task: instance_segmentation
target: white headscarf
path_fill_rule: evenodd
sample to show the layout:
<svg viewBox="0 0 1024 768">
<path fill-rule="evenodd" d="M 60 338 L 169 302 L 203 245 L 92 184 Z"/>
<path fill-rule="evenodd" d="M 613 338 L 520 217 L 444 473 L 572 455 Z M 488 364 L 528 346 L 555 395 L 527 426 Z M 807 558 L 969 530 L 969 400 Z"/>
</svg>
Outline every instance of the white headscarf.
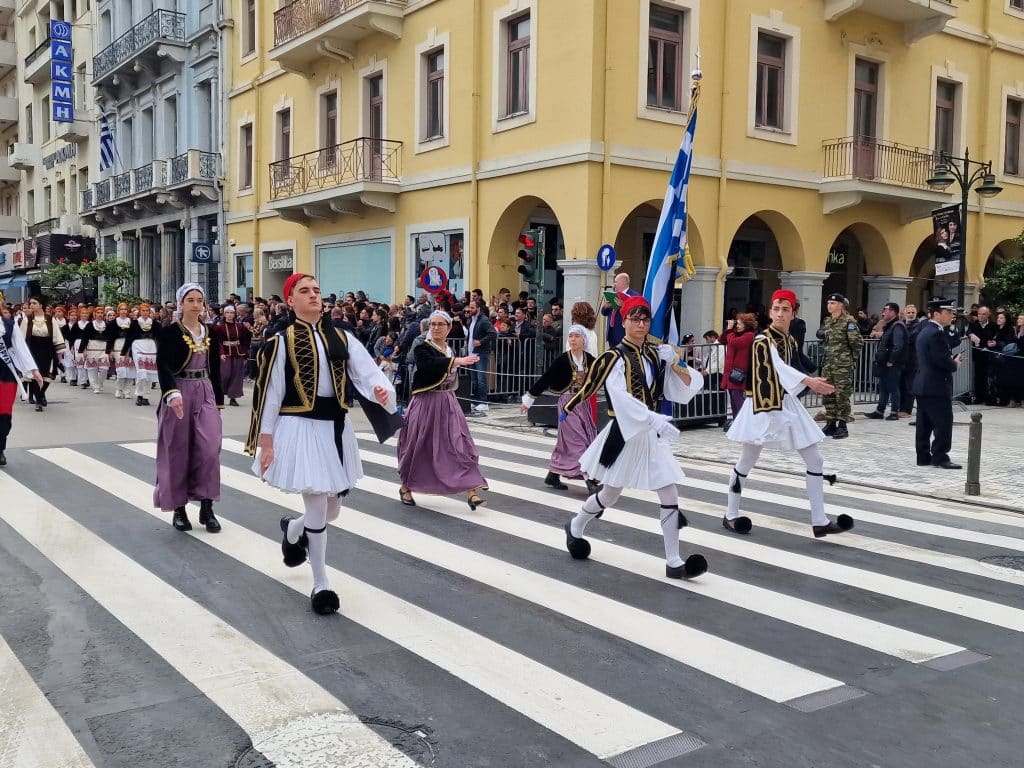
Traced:
<svg viewBox="0 0 1024 768">
<path fill-rule="evenodd" d="M 442 310 L 435 310 L 430 314 L 428 319 L 432 320 L 436 317 L 438 317 L 445 321 L 446 324 L 450 326 L 452 325 L 452 317 L 446 312 Z"/>
<path fill-rule="evenodd" d="M 587 337 L 587 329 L 583 326 L 579 324 L 574 324 L 569 327 L 567 334 L 568 335 L 576 334 L 581 336 L 586 339 Z"/>
<path fill-rule="evenodd" d="M 197 283 L 192 282 L 184 284 L 176 290 L 176 306 L 177 304 L 176 317 L 180 320 L 183 315 L 183 301 L 185 296 L 192 291 L 199 291 L 205 302 L 205 291 L 202 286 Z"/>
</svg>

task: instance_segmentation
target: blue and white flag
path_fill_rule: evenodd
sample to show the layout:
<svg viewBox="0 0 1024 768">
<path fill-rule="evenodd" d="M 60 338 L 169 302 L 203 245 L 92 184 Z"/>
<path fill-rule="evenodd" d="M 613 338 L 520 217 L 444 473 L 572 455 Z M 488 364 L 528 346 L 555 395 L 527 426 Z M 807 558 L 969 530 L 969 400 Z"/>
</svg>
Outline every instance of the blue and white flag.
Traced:
<svg viewBox="0 0 1024 768">
<path fill-rule="evenodd" d="M 673 292 L 681 261 L 689 274 L 690 270 L 687 260 L 687 193 L 692 163 L 694 136 L 697 118 L 697 109 L 694 105 L 668 185 L 653 245 L 643 293 L 645 299 L 651 304 L 652 318 L 650 334 L 670 344 L 678 344 L 679 337 L 677 324 L 672 305 Z"/>
<path fill-rule="evenodd" d="M 111 169 L 114 165 L 116 149 L 114 143 L 114 137 L 106 115 L 100 115 L 99 120 L 100 131 L 99 138 L 99 152 L 100 158 L 99 171 L 103 172 Z"/>
</svg>

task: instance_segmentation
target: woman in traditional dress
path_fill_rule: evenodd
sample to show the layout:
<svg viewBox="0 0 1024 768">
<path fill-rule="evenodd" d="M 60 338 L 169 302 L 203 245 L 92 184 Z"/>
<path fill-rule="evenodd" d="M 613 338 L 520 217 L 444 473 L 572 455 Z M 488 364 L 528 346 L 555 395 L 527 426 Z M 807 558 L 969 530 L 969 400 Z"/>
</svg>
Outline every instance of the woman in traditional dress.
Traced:
<svg viewBox="0 0 1024 768">
<path fill-rule="evenodd" d="M 87 306 L 80 309 L 75 334 L 74 354 L 75 366 L 77 370 L 77 379 L 75 383 L 83 389 L 88 389 L 90 385 L 88 368 L 83 338 L 91 324 L 94 308 Z"/>
<path fill-rule="evenodd" d="M 238 406 L 237 398 L 243 397 L 243 383 L 247 361 L 249 345 L 252 337 L 250 330 L 244 325 L 236 321 L 237 310 L 233 304 L 226 304 L 222 310 L 222 322 L 211 327 L 211 331 L 218 338 L 221 348 L 221 372 L 222 388 L 231 406 Z"/>
<path fill-rule="evenodd" d="M 199 522 L 211 533 L 218 533 L 222 528 L 213 511 L 213 503 L 220 498 L 220 453 L 222 437 L 222 422 L 219 410 L 223 405 L 219 366 L 219 347 L 201 320 L 205 305 L 205 291 L 197 283 L 187 283 L 176 291 L 179 320 L 161 329 L 157 342 L 157 365 L 162 400 L 158 407 L 157 470 L 154 505 L 169 514 L 173 509 L 172 524 L 178 532 L 192 529 L 185 507 L 190 500 L 200 502 Z"/>
<path fill-rule="evenodd" d="M 595 330 L 597 314 L 592 305 L 584 301 L 573 303 L 570 315 L 572 324 L 582 326 L 586 331 L 586 340 L 584 348 L 587 353 L 596 358 L 598 351 L 598 338 Z M 566 349 L 569 347 L 567 338 Z"/>
<path fill-rule="evenodd" d="M 398 494 L 403 505 L 416 506 L 412 491 L 442 495 L 465 493 L 471 510 L 486 503 L 476 492 L 487 484 L 479 469 L 478 451 L 469 432 L 468 424 L 455 395 L 459 367 L 469 367 L 478 361 L 478 355 L 456 357 L 446 340 L 452 324 L 452 317 L 444 310 L 435 310 L 429 317 L 428 336 L 424 343 L 417 346 L 414 353 L 416 368 L 412 383 L 412 396 L 406 415 L 406 423 L 400 434 L 397 447 L 398 469 L 402 484 Z"/>
<path fill-rule="evenodd" d="M 158 381 L 156 357 L 156 336 L 159 328 L 152 316 L 152 307 L 146 302 L 138 307 L 138 317 L 133 320 L 124 344 L 122 355 L 130 357 L 135 368 L 135 400 L 137 406 L 150 406 L 146 393 L 152 383 Z"/>
<path fill-rule="evenodd" d="M 92 318 L 79 337 L 79 352 L 84 355 L 84 361 L 88 377 L 88 385 L 91 385 L 94 394 L 102 393 L 110 358 L 107 352 L 107 323 L 105 319 L 105 308 L 97 305 L 92 312 Z"/>
<path fill-rule="evenodd" d="M 326 565 L 327 525 L 339 516 L 341 499 L 362 475 L 358 443 L 347 415 L 345 384 L 348 380 L 364 399 L 363 408 L 373 424 L 373 412 L 396 413 L 395 390 L 373 363 L 373 359 L 353 334 L 333 327 L 329 318 L 323 315 L 320 287 L 314 276 L 297 273 L 286 279 L 282 292 L 295 318 L 269 338 L 261 351 L 246 452 L 257 457 L 252 471 L 278 490 L 301 494 L 305 513 L 301 517 L 280 519 L 284 565 L 297 568 L 309 559 L 313 576 L 311 610 L 320 615 L 335 613 L 340 607 L 339 597 L 330 587 Z"/>
<path fill-rule="evenodd" d="M 58 325 L 46 314 L 44 300 L 39 297 L 32 297 L 28 302 L 25 320 L 21 329 L 30 351 L 43 380 L 41 384 L 33 379 L 29 384 L 30 401 L 34 402 L 36 411 L 41 413 L 47 405 L 46 391 L 53 380 L 60 360 L 66 348 L 65 341 Z"/>
<path fill-rule="evenodd" d="M 597 436 L 595 412 L 596 400 L 587 406 L 576 409 L 558 422 L 558 436 L 549 464 L 549 471 L 544 481 L 545 485 L 563 491 L 569 487 L 560 481 L 560 476 L 572 479 L 585 479 L 588 495 L 598 492 L 599 485 L 584 475 L 579 464 L 580 457 Z M 549 368 L 522 397 L 521 412 L 526 413 L 537 397 L 549 389 L 560 395 L 557 406 L 557 412 L 562 415 L 565 405 L 581 388 L 587 373 L 595 358 L 585 348 L 588 338 L 587 329 L 582 325 L 573 324 L 568 331 L 568 351 L 556 358 Z"/>
<path fill-rule="evenodd" d="M 107 330 L 107 353 L 115 361 L 115 374 L 116 378 L 115 393 L 115 399 L 126 399 L 134 383 L 135 371 L 132 359 L 128 353 L 129 347 L 127 341 L 132 322 L 130 315 L 130 306 L 126 303 L 120 303 L 117 308 L 117 313 L 113 322 L 108 323 Z"/>
<path fill-rule="evenodd" d="M 69 385 L 74 386 L 78 384 L 77 353 L 76 347 L 80 330 L 78 322 L 79 318 L 78 309 L 72 305 L 67 312 L 67 325 L 61 329 L 66 345 L 64 356 L 64 363 L 65 371 L 64 378 Z"/>
</svg>

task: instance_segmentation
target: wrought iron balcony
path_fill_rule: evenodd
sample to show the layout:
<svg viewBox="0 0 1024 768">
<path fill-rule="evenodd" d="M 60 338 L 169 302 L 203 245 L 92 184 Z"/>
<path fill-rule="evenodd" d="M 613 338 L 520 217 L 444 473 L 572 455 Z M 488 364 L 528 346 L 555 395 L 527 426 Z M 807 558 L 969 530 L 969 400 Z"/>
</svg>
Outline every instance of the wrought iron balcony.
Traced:
<svg viewBox="0 0 1024 768">
<path fill-rule="evenodd" d="M 859 12 L 903 24 L 905 40 L 909 45 L 927 36 L 941 32 L 949 20 L 956 18 L 958 12 L 956 6 L 947 0 L 824 0 L 824 15 L 827 22 L 835 21 L 852 12 Z"/>
<path fill-rule="evenodd" d="M 936 152 L 868 137 L 848 137 L 824 141 L 822 146 L 824 166 L 821 192 L 825 199 L 825 213 L 832 213 L 870 199 L 900 205 L 906 219 L 921 218 L 937 205 L 947 200 L 948 196 L 932 191 L 927 184 L 938 156 Z"/>
<path fill-rule="evenodd" d="M 89 211 L 93 208 L 93 189 L 85 189 L 80 194 L 80 210 L 83 214 Z"/>
<path fill-rule="evenodd" d="M 51 75 L 51 40 L 48 36 L 40 45 L 26 56 L 24 66 L 25 70 L 24 79 L 27 83 L 39 84 L 50 79 Z"/>
<path fill-rule="evenodd" d="M 109 178 L 98 182 L 94 186 L 94 202 L 96 207 L 109 203 L 111 199 L 111 182 Z"/>
<path fill-rule="evenodd" d="M 37 237 L 41 235 L 54 232 L 60 228 L 60 218 L 50 218 L 30 225 L 27 229 L 27 237 L 32 238 Z"/>
<path fill-rule="evenodd" d="M 373 34 L 382 33 L 396 39 L 401 38 L 403 14 L 408 0 L 294 0 L 274 12 L 274 46 L 268 54 L 269 58 L 279 62 L 284 69 L 310 73 L 312 61 L 323 56 L 325 46 L 335 55 L 353 57 L 352 47 L 361 39 Z"/>
<path fill-rule="evenodd" d="M 286 218 L 334 214 L 353 211 L 353 203 L 394 210 L 394 197 L 399 192 L 402 142 L 362 137 L 347 142 L 289 158 L 270 164 L 270 206 Z"/>
<path fill-rule="evenodd" d="M 188 183 L 198 183 L 211 185 L 221 177 L 220 166 L 220 155 L 216 153 L 203 152 L 195 149 L 191 149 L 169 160 L 170 168 L 168 186 L 173 187 Z"/>
<path fill-rule="evenodd" d="M 160 9 L 154 12 L 93 57 L 93 85 L 99 84 L 108 77 L 122 70 L 130 63 L 140 56 L 157 53 L 162 46 L 184 47 L 186 36 L 186 18 L 185 14 Z M 183 60 L 183 55 L 175 60 Z"/>
</svg>

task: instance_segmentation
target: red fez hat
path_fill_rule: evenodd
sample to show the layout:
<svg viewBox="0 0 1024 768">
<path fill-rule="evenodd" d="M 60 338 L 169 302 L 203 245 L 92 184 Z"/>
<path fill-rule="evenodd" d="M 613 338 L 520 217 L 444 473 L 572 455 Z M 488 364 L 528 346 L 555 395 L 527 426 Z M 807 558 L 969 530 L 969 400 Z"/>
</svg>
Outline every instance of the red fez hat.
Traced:
<svg viewBox="0 0 1024 768">
<path fill-rule="evenodd" d="M 301 273 L 294 273 L 287 278 L 283 287 L 283 295 L 286 300 L 290 296 L 295 286 L 300 280 L 311 276 Z"/>
<path fill-rule="evenodd" d="M 793 291 L 786 289 L 779 289 L 774 292 L 772 296 L 772 304 L 777 300 L 781 300 L 788 301 L 792 308 L 796 309 L 798 305 L 797 297 Z"/>
<path fill-rule="evenodd" d="M 646 309 L 650 314 L 650 306 L 647 300 L 641 295 L 628 297 L 622 304 L 620 312 L 623 317 L 627 317 L 634 310 L 641 307 Z"/>
</svg>

